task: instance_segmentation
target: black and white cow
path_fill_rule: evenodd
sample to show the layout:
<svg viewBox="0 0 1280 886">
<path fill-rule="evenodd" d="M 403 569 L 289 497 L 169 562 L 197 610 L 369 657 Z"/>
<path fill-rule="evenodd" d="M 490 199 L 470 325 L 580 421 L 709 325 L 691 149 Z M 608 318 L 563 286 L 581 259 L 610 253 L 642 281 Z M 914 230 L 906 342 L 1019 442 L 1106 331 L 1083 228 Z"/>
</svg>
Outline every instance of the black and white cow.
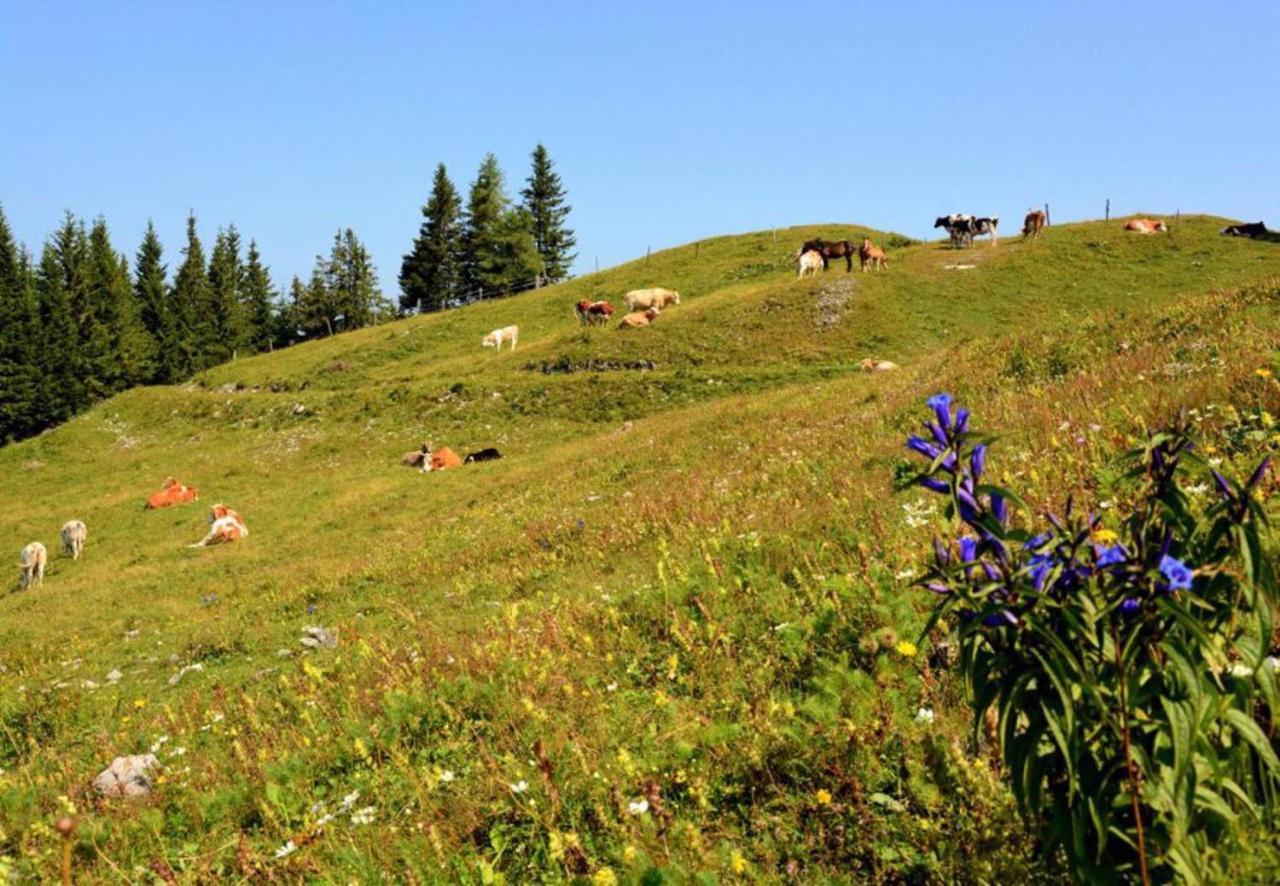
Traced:
<svg viewBox="0 0 1280 886">
<path fill-rule="evenodd" d="M 998 244 L 998 217 L 977 217 L 965 214 L 953 214 L 935 219 L 935 228 L 942 227 L 948 231 L 953 247 L 973 246 L 974 236 L 989 235 L 993 246 Z"/>
<path fill-rule="evenodd" d="M 1262 221 L 1255 223 L 1248 223 L 1233 225 L 1221 229 L 1220 234 L 1227 236 L 1233 236 L 1253 238 L 1266 236 L 1269 232 Z"/>
</svg>

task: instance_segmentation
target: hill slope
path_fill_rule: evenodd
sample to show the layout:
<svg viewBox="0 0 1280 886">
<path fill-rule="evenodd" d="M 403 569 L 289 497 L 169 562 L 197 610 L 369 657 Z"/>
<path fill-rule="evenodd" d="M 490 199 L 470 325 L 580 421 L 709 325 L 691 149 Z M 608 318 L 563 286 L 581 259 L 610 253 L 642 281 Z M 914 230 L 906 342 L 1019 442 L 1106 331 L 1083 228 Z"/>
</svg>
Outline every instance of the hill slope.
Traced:
<svg viewBox="0 0 1280 886">
<path fill-rule="evenodd" d="M 1216 406 L 1203 431 L 1241 463 L 1275 441 L 1268 414 L 1280 408 L 1275 382 L 1254 372 L 1277 361 L 1277 246 L 1217 237 L 1218 218 L 1188 217 L 1167 238 L 1124 235 L 1117 222 L 1054 226 L 1038 241 L 956 252 L 934 242 L 890 250 L 890 271 L 795 280 L 788 255 L 808 236 L 861 237 L 865 228 L 831 225 L 710 239 L 522 297 L 382 326 L 222 366 L 184 387 L 133 390 L 44 436 L 0 451 L 0 539 L 13 551 L 78 516 L 91 527 L 85 560 L 52 559 L 44 588 L 0 597 L 0 850 L 22 869 L 50 876 L 54 838 L 43 825 L 67 802 L 85 812 L 78 864 L 105 877 L 160 859 L 189 879 L 241 876 L 541 878 L 615 870 L 869 877 L 1041 877 L 998 779 L 961 749 L 969 717 L 953 680 L 866 640 L 888 629 L 915 638 L 923 605 L 908 578 L 939 518 L 888 495 L 901 441 L 923 396 L 943 386 L 972 404 L 983 425 L 1004 434 L 1004 477 L 1043 503 L 1106 491 L 1105 458 L 1181 408 Z M 648 284 L 679 288 L 684 302 L 639 332 L 578 328 L 571 305 Z M 113 756 L 155 748 L 167 768 L 152 798 L 127 810 L 94 807 L 86 784 Z M 504 460 L 426 476 L 396 466 L 423 438 L 461 451 L 498 445 Z M 230 503 L 247 518 L 251 537 L 225 549 L 189 550 L 213 501 Z M 201 489 L 200 506 L 144 513 L 140 502 L 170 473 Z M 522 327 L 516 353 L 481 351 L 481 334 L 512 322 Z M 338 648 L 305 654 L 298 636 L 311 623 L 338 629 Z M 856 365 L 868 355 L 901 363 L 899 373 L 865 375 Z M 647 791 L 670 815 L 628 813 Z M 354 790 L 361 794 L 335 821 L 316 824 Z M 939 713 L 928 729 L 911 720 L 921 704 Z"/>
</svg>

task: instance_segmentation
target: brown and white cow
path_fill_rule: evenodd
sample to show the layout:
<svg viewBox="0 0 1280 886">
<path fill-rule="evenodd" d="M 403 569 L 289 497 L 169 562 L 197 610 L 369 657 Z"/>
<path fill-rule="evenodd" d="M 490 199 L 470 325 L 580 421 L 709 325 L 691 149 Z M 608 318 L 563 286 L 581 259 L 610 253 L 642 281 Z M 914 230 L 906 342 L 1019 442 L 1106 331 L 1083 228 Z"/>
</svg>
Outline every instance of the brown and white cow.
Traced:
<svg viewBox="0 0 1280 886">
<path fill-rule="evenodd" d="M 227 543 L 247 537 L 249 532 L 245 523 L 238 513 L 229 507 L 219 503 L 212 507 L 208 516 L 208 521 L 211 525 L 209 530 L 205 537 L 198 542 L 188 546 L 193 548 Z"/>
<path fill-rule="evenodd" d="M 1143 234 L 1151 234 L 1168 231 L 1167 225 L 1161 220 L 1145 218 L 1137 218 L 1126 222 L 1124 229 L 1125 231 Z"/>
<path fill-rule="evenodd" d="M 871 239 L 867 237 L 862 242 L 859 248 L 859 258 L 862 272 L 866 272 L 871 267 L 878 271 L 884 269 L 887 264 L 887 257 L 884 251 L 874 245 Z"/>
<path fill-rule="evenodd" d="M 606 324 L 613 315 L 615 310 L 608 301 L 598 301 L 580 300 L 576 306 L 576 312 L 581 325 L 587 325 Z"/>
<path fill-rule="evenodd" d="M 1029 211 L 1025 217 L 1022 234 L 1025 241 L 1028 237 L 1036 240 L 1047 223 L 1047 218 L 1046 213 L 1042 210 L 1034 209 Z"/>
<path fill-rule="evenodd" d="M 458 467 L 463 464 L 462 459 L 452 450 L 447 447 L 433 449 L 429 443 L 424 445 L 423 453 L 424 457 L 421 467 L 423 473 Z"/>
</svg>

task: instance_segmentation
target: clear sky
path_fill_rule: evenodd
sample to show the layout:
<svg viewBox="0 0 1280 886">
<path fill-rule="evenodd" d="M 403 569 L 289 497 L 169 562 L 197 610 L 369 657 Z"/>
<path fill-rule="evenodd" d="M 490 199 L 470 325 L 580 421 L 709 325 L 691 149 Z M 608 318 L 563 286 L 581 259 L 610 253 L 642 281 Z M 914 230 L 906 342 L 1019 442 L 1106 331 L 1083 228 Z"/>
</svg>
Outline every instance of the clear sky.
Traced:
<svg viewBox="0 0 1280 886">
<path fill-rule="evenodd" d="M 218 226 L 230 223 L 257 239 L 279 285 L 306 271 L 339 226 L 351 226 L 371 248 L 386 292 L 394 294 L 401 255 L 411 246 L 436 162 L 443 161 L 463 192 L 486 150 L 497 153 L 513 196 L 522 184 L 533 144 L 545 142 L 569 190 L 583 272 L 705 236 L 813 222 L 850 221 L 927 237 L 934 216 L 955 211 L 997 215 L 1012 234 L 1029 205 L 1050 202 L 1054 221 L 1099 217 L 1109 196 L 1114 213 L 1204 211 L 1280 226 L 1280 8 L 1275 0 L 1062 3 L 891 3 L 455 2 L 88 3 L 0 0 L 0 203 L 20 239 L 36 250 L 67 208 L 84 217 L 106 215 L 118 248 L 133 253 L 149 217 L 158 227 L 173 271 L 188 208 L 196 210 L 207 246 Z"/>
</svg>

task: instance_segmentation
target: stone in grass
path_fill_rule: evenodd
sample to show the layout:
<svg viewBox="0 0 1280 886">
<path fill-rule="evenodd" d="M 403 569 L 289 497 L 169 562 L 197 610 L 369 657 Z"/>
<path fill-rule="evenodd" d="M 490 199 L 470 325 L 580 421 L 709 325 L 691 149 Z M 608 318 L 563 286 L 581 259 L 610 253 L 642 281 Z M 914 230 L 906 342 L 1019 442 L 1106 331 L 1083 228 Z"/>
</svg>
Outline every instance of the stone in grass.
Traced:
<svg viewBox="0 0 1280 886">
<path fill-rule="evenodd" d="M 315 649 L 332 649 L 338 645 L 338 634 L 336 630 L 332 630 L 319 626 L 308 626 L 303 629 L 303 636 L 299 639 L 302 645 Z"/>
<path fill-rule="evenodd" d="M 109 767 L 98 774 L 94 781 L 94 788 L 105 797 L 131 799 L 141 798 L 149 794 L 152 788 L 151 770 L 159 764 L 155 755 L 149 753 L 142 755 L 132 755 L 115 758 Z"/>
</svg>

